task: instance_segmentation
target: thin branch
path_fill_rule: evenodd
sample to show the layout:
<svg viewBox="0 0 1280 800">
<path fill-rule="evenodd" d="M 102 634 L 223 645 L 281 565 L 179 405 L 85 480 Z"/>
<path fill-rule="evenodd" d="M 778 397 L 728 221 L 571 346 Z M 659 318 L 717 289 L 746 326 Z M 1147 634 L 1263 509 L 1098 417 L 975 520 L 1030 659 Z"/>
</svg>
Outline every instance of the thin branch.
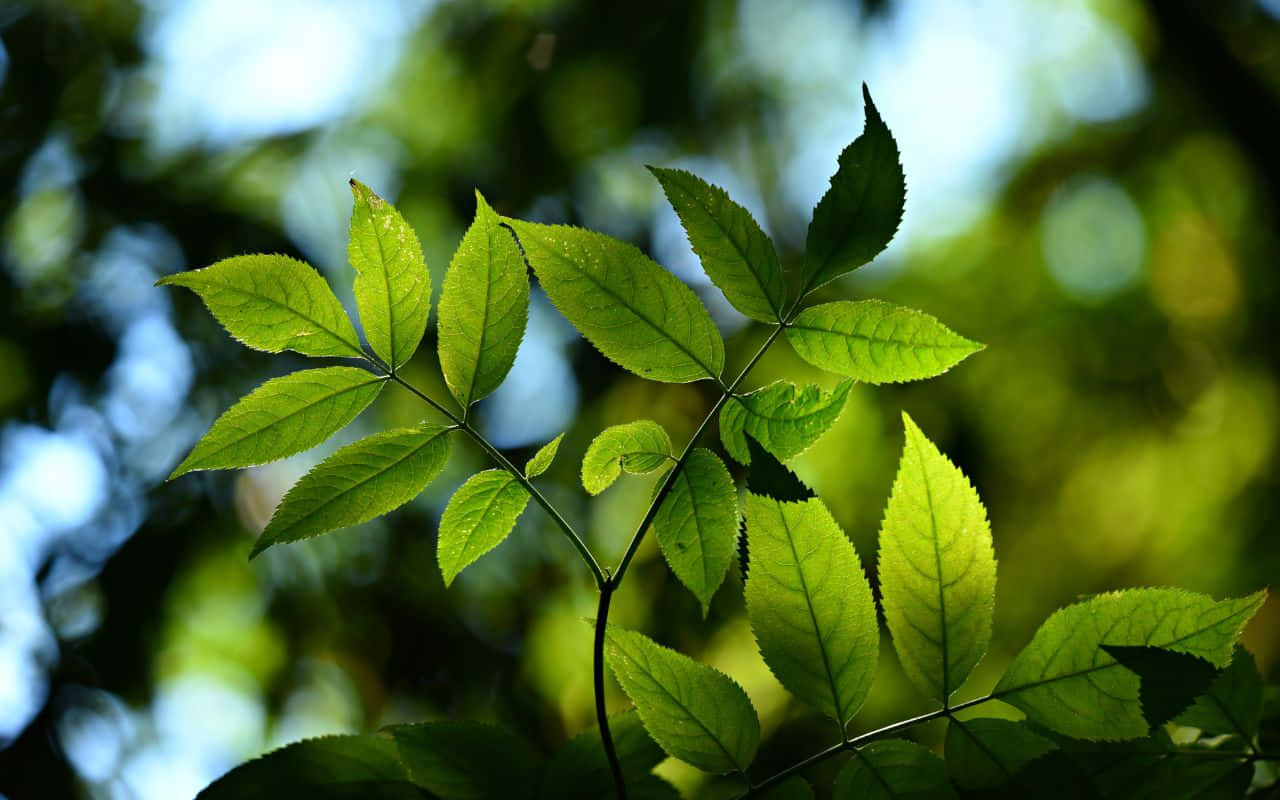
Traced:
<svg viewBox="0 0 1280 800">
<path fill-rule="evenodd" d="M 601 587 L 599 603 L 595 625 L 593 649 L 593 672 L 596 715 L 602 743 L 612 774 L 616 789 L 617 800 L 627 800 L 625 780 L 608 723 L 605 699 L 603 653 L 610 602 L 615 586 L 610 580 L 606 580 Z"/>
</svg>

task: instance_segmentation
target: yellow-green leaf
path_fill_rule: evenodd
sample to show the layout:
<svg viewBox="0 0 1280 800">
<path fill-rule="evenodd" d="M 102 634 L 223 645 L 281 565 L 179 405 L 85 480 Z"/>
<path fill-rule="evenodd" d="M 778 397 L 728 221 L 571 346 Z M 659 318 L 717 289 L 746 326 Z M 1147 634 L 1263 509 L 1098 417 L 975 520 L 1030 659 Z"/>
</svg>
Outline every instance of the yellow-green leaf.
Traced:
<svg viewBox="0 0 1280 800">
<path fill-rule="evenodd" d="M 610 486 L 620 475 L 623 469 L 633 474 L 646 474 L 667 465 L 672 459 L 670 437 L 662 426 L 650 420 L 638 420 L 633 422 L 612 426 L 601 432 L 592 442 L 584 455 L 581 474 L 584 487 L 591 494 L 598 494 Z"/>
<path fill-rule="evenodd" d="M 544 473 L 553 463 L 565 434 L 561 433 L 537 451 L 526 464 L 524 472 L 526 477 L 531 479 Z"/>
<path fill-rule="evenodd" d="M 733 559 L 738 531 L 737 496 L 733 480 L 723 462 L 709 450 L 699 448 L 692 451 L 653 520 L 653 527 L 661 550 L 676 577 L 698 598 L 706 615 L 712 598 L 722 582 Z"/>
<path fill-rule="evenodd" d="M 441 516 L 437 549 L 438 560 L 446 587 L 467 566 L 502 542 L 512 531 L 530 496 L 527 490 L 506 469 L 490 469 L 471 476 L 453 495 Z"/>
<path fill-rule="evenodd" d="M 813 384 L 800 389 L 794 383 L 779 381 L 745 395 L 729 398 L 720 412 L 720 437 L 726 451 L 740 463 L 751 464 L 750 451 L 747 440 L 748 434 L 781 460 L 787 460 L 805 451 L 835 424 L 845 405 L 852 383 L 847 379 L 828 392 Z"/>
</svg>

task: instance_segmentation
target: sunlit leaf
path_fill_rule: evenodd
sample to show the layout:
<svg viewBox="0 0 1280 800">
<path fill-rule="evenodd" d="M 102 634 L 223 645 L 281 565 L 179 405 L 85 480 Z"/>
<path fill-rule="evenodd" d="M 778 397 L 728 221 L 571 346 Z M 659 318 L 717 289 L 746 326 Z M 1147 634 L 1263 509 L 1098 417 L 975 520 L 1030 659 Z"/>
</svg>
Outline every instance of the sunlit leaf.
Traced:
<svg viewBox="0 0 1280 800">
<path fill-rule="evenodd" d="M 731 476 L 720 458 L 708 450 L 699 448 L 692 451 L 682 470 L 674 477 L 672 487 L 653 520 L 653 527 L 661 550 L 676 577 L 699 599 L 705 616 L 713 596 L 723 580 L 732 562 L 738 530 L 737 493 Z"/>
<path fill-rule="evenodd" d="M 508 220 L 517 234 L 532 267 L 552 303 L 601 353 L 627 370 L 650 380 L 681 383 L 720 376 L 724 360 L 724 345 L 717 328 L 702 303 L 688 286 L 633 246 L 600 233 L 567 226 L 555 226 Z"/>
<path fill-rule="evenodd" d="M 480 800 L 534 798 L 539 765 L 524 742 L 503 729 L 491 725 L 467 721 L 444 721 L 419 724 L 389 726 L 384 732 L 393 737 L 403 762 L 412 780 L 443 800 Z"/>
<path fill-rule="evenodd" d="M 467 566 L 498 545 L 510 534 L 530 497 L 528 491 L 506 469 L 489 469 L 474 475 L 461 485 L 449 501 L 440 519 L 437 552 L 438 561 L 446 587 Z"/>
<path fill-rule="evenodd" d="M 316 800 L 422 800 L 423 794 L 410 779 L 400 759 L 395 741 L 388 735 L 325 736 L 296 742 L 235 767 L 198 794 L 197 800 L 275 800 L 288 797 L 304 797 Z"/>
<path fill-rule="evenodd" d="M 526 464 L 524 471 L 527 478 L 534 478 L 544 473 L 553 463 L 565 434 L 561 433 L 537 451 Z"/>
<path fill-rule="evenodd" d="M 829 393 L 814 384 L 800 389 L 794 383 L 779 381 L 745 395 L 730 398 L 721 409 L 719 422 L 720 436 L 726 451 L 740 463 L 750 464 L 750 454 L 746 436 L 750 435 L 778 458 L 784 460 L 792 458 L 806 450 L 834 425 L 845 405 L 853 381 L 842 381 Z"/>
<path fill-rule="evenodd" d="M 206 268 L 170 275 L 160 279 L 157 284 L 183 286 L 196 292 L 212 313 L 234 338 L 252 348 L 274 353 L 289 350 L 312 356 L 339 356 L 360 357 L 362 353 L 356 333 L 344 309 L 322 276 L 312 267 L 298 260 L 279 254 L 257 254 L 227 258 Z"/>
<path fill-rule="evenodd" d="M 1262 680 L 1252 654 L 1237 645 L 1230 664 L 1211 685 L 1206 693 L 1196 699 L 1192 706 L 1175 719 L 1178 724 L 1196 727 L 1210 734 L 1231 734 L 1247 744 L 1257 735 L 1263 704 L 1263 691 Z"/>
<path fill-rule="evenodd" d="M 746 209 L 734 202 L 723 189 L 683 170 L 649 167 L 650 171 L 657 177 L 670 203 L 676 212 L 706 273 L 734 307 L 744 314 L 762 322 L 776 323 L 781 320 L 787 298 L 787 289 L 773 243 Z"/>
<path fill-rule="evenodd" d="M 936 447 L 904 413 L 905 445 L 880 532 L 878 574 L 885 617 L 905 673 L 918 689 L 945 704 L 986 652 L 991 637 L 996 579 L 996 563 L 985 509 L 968 479 Z"/>
<path fill-rule="evenodd" d="M 606 656 L 611 670 L 636 707 L 648 733 L 669 754 L 705 771 L 716 773 L 744 771 L 754 758 L 759 741 L 759 723 L 753 706 L 740 686 L 721 672 L 658 644 L 639 633 L 610 626 L 607 631 Z"/>
<path fill-rule="evenodd" d="M 477 211 L 474 221 L 467 231 L 446 272 L 440 301 L 438 323 L 438 351 L 441 368 L 450 391 L 464 409 L 493 391 L 503 382 L 514 362 L 526 325 L 529 301 L 529 284 L 524 260 L 512 233 L 501 225 L 500 218 L 476 192 Z"/>
<path fill-rule="evenodd" d="M 858 748 L 836 778 L 833 795 L 834 800 L 944 800 L 957 797 L 949 781 L 946 767 L 942 760 L 931 751 L 915 743 L 900 739 L 886 739 Z"/>
<path fill-rule="evenodd" d="M 668 465 L 672 459 L 670 437 L 662 426 L 650 420 L 638 420 L 633 422 L 612 426 L 601 432 L 592 442 L 584 455 L 582 467 L 582 480 L 584 488 L 593 495 L 604 491 L 619 477 L 623 469 L 632 474 L 645 474 Z"/>
<path fill-rule="evenodd" d="M 288 491 L 253 549 L 252 556 L 274 544 L 302 539 L 365 522 L 393 510 L 415 498 L 443 470 L 448 454 L 448 429 L 435 424 L 423 423 L 414 428 L 392 430 L 370 436 L 340 449 L 305 475 Z"/>
<path fill-rule="evenodd" d="M 354 292 L 366 338 L 373 350 L 394 369 L 402 365 L 412 357 L 425 331 L 430 309 L 432 287 L 429 273 L 417 236 L 397 210 L 362 183 L 353 179 L 350 183 L 354 199 L 347 256 L 357 273 L 354 284 Z"/>
<path fill-rule="evenodd" d="M 878 300 L 832 302 L 804 309 L 787 329 L 787 338 L 799 356 L 819 368 L 871 384 L 912 381 L 940 375 L 983 347 L 949 330 L 936 319 L 924 313 Z"/>
</svg>

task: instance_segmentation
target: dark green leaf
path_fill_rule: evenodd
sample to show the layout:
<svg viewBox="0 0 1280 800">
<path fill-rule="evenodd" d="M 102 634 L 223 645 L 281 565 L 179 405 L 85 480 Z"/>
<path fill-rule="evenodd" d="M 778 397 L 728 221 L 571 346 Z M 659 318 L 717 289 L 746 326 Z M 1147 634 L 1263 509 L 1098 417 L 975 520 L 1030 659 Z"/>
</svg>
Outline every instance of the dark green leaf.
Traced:
<svg viewBox="0 0 1280 800">
<path fill-rule="evenodd" d="M 422 800 L 426 796 L 410 779 L 400 760 L 395 741 L 389 735 L 329 736 L 297 742 L 240 765 L 215 781 L 198 795 L 198 800 L 275 800 L 298 797 L 310 800 Z"/>
<path fill-rule="evenodd" d="M 900 739 L 890 739 L 875 742 L 856 750 L 855 754 L 837 776 L 833 794 L 834 800 L 942 800 L 955 797 L 943 761 L 930 751 L 915 743 Z"/>
<path fill-rule="evenodd" d="M 537 786 L 538 764 L 523 741 L 495 726 L 472 722 L 447 721 L 387 727 L 384 731 L 392 736 L 412 781 L 444 800 L 482 800 L 534 798 Z"/>
<path fill-rule="evenodd" d="M 793 776 L 782 783 L 758 795 L 761 800 L 813 800 L 814 796 L 813 790 L 809 783 L 802 778 Z"/>
<path fill-rule="evenodd" d="M 726 451 L 741 463 L 750 464 L 750 451 L 747 441 L 748 434 L 780 459 L 785 460 L 795 457 L 807 449 L 834 425 L 844 407 L 853 381 L 843 381 L 829 393 L 812 384 L 799 390 L 795 384 L 780 381 L 746 395 L 730 398 L 721 409 L 719 425 L 721 439 Z"/>
<path fill-rule="evenodd" d="M 1154 647 L 1110 645 L 1103 644 L 1102 648 L 1122 665 L 1139 676 L 1140 682 L 1139 697 L 1144 717 L 1152 728 L 1160 726 L 1188 708 L 1194 699 L 1206 691 L 1220 671 L 1213 665 L 1195 656 Z"/>
<path fill-rule="evenodd" d="M 946 762 L 950 774 L 956 785 L 965 790 L 993 790 L 1013 783 L 1009 790 L 1018 789 L 1016 777 L 1026 765 L 1058 748 L 1053 741 L 1035 732 L 1026 723 L 999 719 L 980 718 L 963 721 L 953 719 L 948 725 L 945 744 Z"/>
<path fill-rule="evenodd" d="M 1176 718 L 1178 724 L 1196 727 L 1210 734 L 1231 734 L 1245 743 L 1251 742 L 1258 732 L 1263 702 L 1263 684 L 1253 657 L 1244 647 L 1237 646 L 1230 664 L 1213 683 L 1205 694 L 1199 697 L 1190 708 Z"/>
<path fill-rule="evenodd" d="M 776 458 L 759 444 L 755 439 L 748 435 L 747 440 L 751 466 L 748 477 L 747 488 L 751 493 L 783 502 L 801 501 L 814 497 L 814 492 Z"/>
<path fill-rule="evenodd" d="M 573 738 L 551 759 L 544 775 L 540 795 L 543 800 L 600 800 L 614 797 L 614 782 L 598 729 L 593 728 Z M 609 726 L 616 752 L 629 788 L 649 778 L 649 773 L 667 756 L 645 731 L 638 714 L 632 709 L 610 715 Z"/>
<path fill-rule="evenodd" d="M 661 550 L 676 577 L 699 599 L 705 617 L 713 596 L 723 580 L 733 559 L 735 540 L 738 529 L 737 494 L 732 477 L 718 456 L 706 449 L 699 448 L 692 451 L 682 470 L 674 478 L 672 487 L 652 522 Z"/>
</svg>

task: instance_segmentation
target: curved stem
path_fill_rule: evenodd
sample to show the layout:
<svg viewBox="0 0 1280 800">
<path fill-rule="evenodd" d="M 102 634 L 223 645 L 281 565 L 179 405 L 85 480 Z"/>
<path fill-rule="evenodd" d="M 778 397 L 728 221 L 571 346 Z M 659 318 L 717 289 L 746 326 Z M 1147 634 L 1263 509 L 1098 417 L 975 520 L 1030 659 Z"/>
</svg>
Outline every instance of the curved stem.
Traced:
<svg viewBox="0 0 1280 800">
<path fill-rule="evenodd" d="M 616 585 L 610 580 L 606 580 L 601 587 L 595 626 L 593 652 L 593 672 L 595 701 L 597 721 L 602 743 L 612 774 L 616 789 L 617 800 L 626 800 L 626 785 L 609 726 L 605 704 L 603 654 L 608 614 L 611 598 Z"/>
</svg>

